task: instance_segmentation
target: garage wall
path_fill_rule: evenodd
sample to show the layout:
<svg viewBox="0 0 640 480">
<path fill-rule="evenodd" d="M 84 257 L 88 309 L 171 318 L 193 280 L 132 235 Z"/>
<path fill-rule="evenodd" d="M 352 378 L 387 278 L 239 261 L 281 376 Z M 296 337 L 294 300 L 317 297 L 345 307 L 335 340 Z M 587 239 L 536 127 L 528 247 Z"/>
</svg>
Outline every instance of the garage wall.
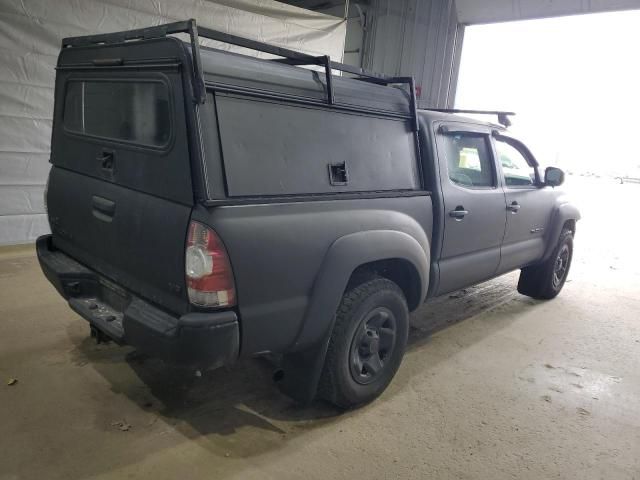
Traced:
<svg viewBox="0 0 640 480">
<path fill-rule="evenodd" d="M 413 76 L 416 82 L 419 108 L 432 107 L 446 108 L 453 106 L 464 27 L 458 22 L 456 0 L 283 0 L 288 3 L 337 16 L 346 15 L 348 20 L 344 61 L 351 65 L 359 66 L 371 71 L 392 75 Z"/>
<path fill-rule="evenodd" d="M 222 0 L 215 2 L 200 0 L 162 0 L 133 2 L 128 0 L 0 0 L 0 245 L 26 243 L 48 231 L 43 201 L 43 192 L 49 168 L 49 151 L 56 61 L 62 37 L 109 32 L 138 28 L 191 18 L 196 18 L 201 25 L 318 55 L 328 54 L 341 61 L 344 49 L 346 22 L 342 19 L 269 0 Z M 232 48 L 210 41 L 201 42 L 221 48 Z"/>
<path fill-rule="evenodd" d="M 464 27 L 458 23 L 454 0 L 373 0 L 367 11 L 367 27 L 362 62 L 364 68 L 392 75 L 414 76 L 417 88 L 419 108 L 431 107 L 446 108 L 453 104 Z"/>
</svg>

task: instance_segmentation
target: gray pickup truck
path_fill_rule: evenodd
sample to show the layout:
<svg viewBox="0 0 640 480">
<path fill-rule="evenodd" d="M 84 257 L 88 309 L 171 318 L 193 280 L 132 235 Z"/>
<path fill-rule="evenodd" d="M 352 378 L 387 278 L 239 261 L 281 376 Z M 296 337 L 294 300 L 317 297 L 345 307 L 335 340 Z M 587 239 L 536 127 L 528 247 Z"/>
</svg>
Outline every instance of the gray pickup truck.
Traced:
<svg viewBox="0 0 640 480">
<path fill-rule="evenodd" d="M 43 272 L 74 311 L 87 320 L 96 339 L 126 344 L 167 361 L 196 368 L 213 368 L 246 357 L 270 354 L 281 361 L 276 379 L 284 392 L 303 403 L 319 397 L 346 409 L 373 400 L 386 388 L 400 365 L 406 345 L 410 313 L 429 299 L 520 268 L 519 292 L 541 300 L 555 297 L 563 286 L 570 265 L 578 211 L 558 188 L 564 177 L 559 169 L 547 168 L 542 178 L 533 154 L 500 126 L 441 112 L 417 110 L 412 78 L 378 76 L 347 65 L 196 26 L 193 20 L 139 30 L 64 39 L 57 66 L 50 172 L 46 200 L 52 234 L 37 239 L 37 252 Z M 201 36 L 270 54 L 267 60 L 199 46 Z"/>
</svg>

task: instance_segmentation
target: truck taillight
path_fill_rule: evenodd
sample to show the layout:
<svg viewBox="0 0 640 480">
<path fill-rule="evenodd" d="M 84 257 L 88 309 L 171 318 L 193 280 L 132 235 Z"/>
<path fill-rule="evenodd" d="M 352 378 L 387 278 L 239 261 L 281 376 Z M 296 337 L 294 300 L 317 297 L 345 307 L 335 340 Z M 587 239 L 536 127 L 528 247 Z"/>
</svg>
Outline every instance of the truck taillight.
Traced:
<svg viewBox="0 0 640 480">
<path fill-rule="evenodd" d="M 189 300 L 192 304 L 205 307 L 227 307 L 235 305 L 236 297 L 233 274 L 226 250 L 218 235 L 211 229 L 200 223 L 192 221 L 189 226 L 185 258 L 185 268 Z"/>
</svg>

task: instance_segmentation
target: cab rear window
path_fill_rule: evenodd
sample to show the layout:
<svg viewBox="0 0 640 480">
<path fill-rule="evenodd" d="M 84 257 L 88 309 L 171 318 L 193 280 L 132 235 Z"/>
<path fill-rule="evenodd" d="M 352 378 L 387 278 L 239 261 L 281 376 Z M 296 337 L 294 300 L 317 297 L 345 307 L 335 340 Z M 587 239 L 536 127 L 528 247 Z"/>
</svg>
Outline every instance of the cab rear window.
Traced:
<svg viewBox="0 0 640 480">
<path fill-rule="evenodd" d="M 168 86 L 164 82 L 154 81 L 71 80 L 67 84 L 64 107 L 64 126 L 70 132 L 119 141 L 154 147 L 162 147 L 167 145 L 171 137 L 171 128 Z"/>
</svg>

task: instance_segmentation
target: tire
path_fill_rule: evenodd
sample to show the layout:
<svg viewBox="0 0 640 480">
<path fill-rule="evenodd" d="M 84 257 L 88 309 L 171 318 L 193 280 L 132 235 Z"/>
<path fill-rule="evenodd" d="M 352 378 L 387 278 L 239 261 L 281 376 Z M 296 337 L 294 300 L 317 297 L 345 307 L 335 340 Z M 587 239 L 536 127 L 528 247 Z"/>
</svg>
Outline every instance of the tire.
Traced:
<svg viewBox="0 0 640 480">
<path fill-rule="evenodd" d="M 319 385 L 318 396 L 344 409 L 356 407 L 372 401 L 384 391 L 391 381 L 400 365 L 405 351 L 409 327 L 409 314 L 406 300 L 400 288 L 393 282 L 384 278 L 372 278 L 350 289 L 344 294 L 335 316 L 335 320 Z"/>
<path fill-rule="evenodd" d="M 561 231 L 558 243 L 551 256 L 543 264 L 527 267 L 521 270 L 518 286 L 518 292 L 524 295 L 537 299 L 553 299 L 560 293 L 565 283 L 571 264 L 573 252 L 573 232 L 566 228 Z"/>
</svg>

